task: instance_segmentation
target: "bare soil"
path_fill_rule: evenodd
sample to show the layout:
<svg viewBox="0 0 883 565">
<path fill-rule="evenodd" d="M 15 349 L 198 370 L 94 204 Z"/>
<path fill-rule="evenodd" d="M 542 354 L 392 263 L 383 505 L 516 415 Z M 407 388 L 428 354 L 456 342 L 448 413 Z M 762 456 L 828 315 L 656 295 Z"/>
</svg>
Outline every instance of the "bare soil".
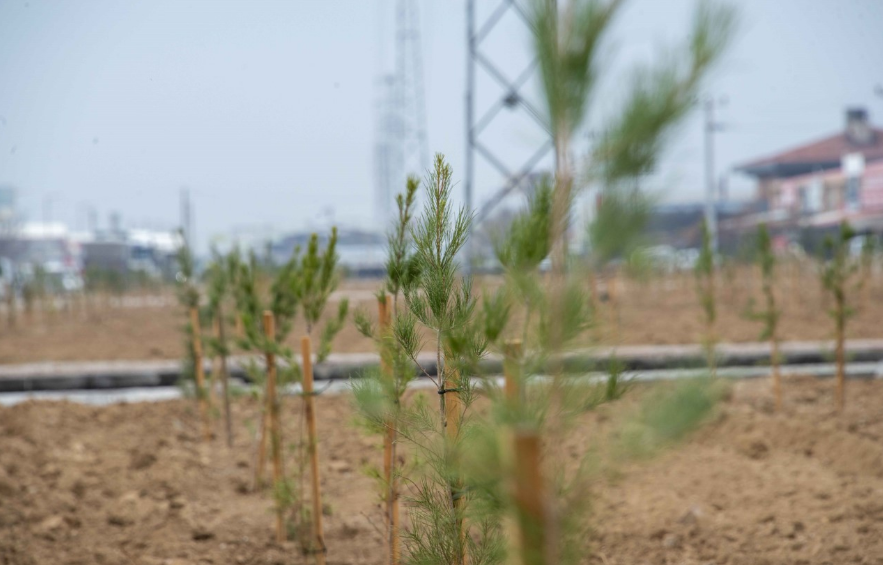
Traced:
<svg viewBox="0 0 883 565">
<path fill-rule="evenodd" d="M 651 460 L 627 465 L 598 479 L 592 490 L 594 514 L 584 562 L 594 564 L 883 564 L 883 381 L 853 381 L 847 385 L 847 410 L 840 416 L 833 412 L 833 381 L 798 378 L 786 380 L 785 411 L 773 414 L 767 381 L 739 382 L 708 423 L 680 445 Z M 255 401 L 243 398 L 235 401 L 236 443 L 230 451 L 218 436 L 209 444 L 201 443 L 195 406 L 191 400 L 92 407 L 63 402 L 29 402 L 0 410 L 0 565 L 103 564 L 274 564 L 307 562 L 294 542 L 274 543 L 271 495 L 250 490 L 255 446 L 251 438 L 258 412 Z M 385 562 L 374 483 L 362 470 L 381 461 L 378 442 L 349 426 L 353 416 L 348 395 L 317 397 L 329 564 Z M 638 388 L 625 399 L 585 415 L 575 439 L 562 445 L 563 452 L 574 464 L 589 443 L 621 409 L 635 404 L 648 390 Z M 299 399 L 289 398 L 283 409 L 286 437 L 293 437 L 300 423 Z"/>
<path fill-rule="evenodd" d="M 183 341 L 179 330 L 186 318 L 168 291 L 149 300 L 132 297 L 122 306 L 119 299 L 108 300 L 94 297 L 85 308 L 81 300 L 65 310 L 35 314 L 29 318 L 20 314 L 13 328 L 0 318 L 0 364 L 44 361 L 178 359 L 183 356 Z M 614 285 L 603 281 L 598 284 L 600 324 L 587 337 L 587 343 L 614 344 L 681 344 L 702 342 L 705 329 L 692 275 L 688 273 L 656 278 L 643 284 L 620 277 Z M 786 271 L 782 273 L 777 292 L 782 310 L 780 337 L 784 340 L 823 340 L 833 338 L 833 325 L 828 312 L 832 303 L 820 290 L 817 277 L 812 272 Z M 717 338 L 727 342 L 749 342 L 759 340 L 761 324 L 744 316 L 749 301 L 761 302 L 760 286 L 756 270 L 720 271 L 717 285 L 718 301 Z M 862 290 L 851 293 L 852 306 L 858 313 L 847 324 L 847 338 L 882 338 L 879 321 L 883 316 L 883 277 L 878 277 Z M 377 313 L 373 294 L 380 286 L 380 281 L 348 280 L 332 298 L 332 303 L 347 296 L 353 309 L 361 308 L 371 315 Z M 333 351 L 341 353 L 373 351 L 373 344 L 348 323 L 334 341 Z M 295 346 L 306 329 L 299 322 L 290 334 L 290 345 Z M 489 288 L 499 284 L 498 277 L 477 280 L 479 288 Z"/>
</svg>

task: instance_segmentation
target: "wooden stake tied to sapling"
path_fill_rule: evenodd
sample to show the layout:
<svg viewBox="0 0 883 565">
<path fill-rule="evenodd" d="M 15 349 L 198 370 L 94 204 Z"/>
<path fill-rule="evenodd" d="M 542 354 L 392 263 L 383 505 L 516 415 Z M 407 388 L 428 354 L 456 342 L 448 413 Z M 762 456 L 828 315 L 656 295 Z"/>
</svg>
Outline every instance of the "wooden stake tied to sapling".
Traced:
<svg viewBox="0 0 883 565">
<path fill-rule="evenodd" d="M 394 339 L 393 322 L 399 315 L 399 294 L 417 275 L 417 266 L 410 248 L 410 227 L 416 192 L 419 186 L 419 178 L 409 177 L 406 184 L 406 191 L 396 197 L 398 213 L 388 237 L 387 277 L 383 292 L 378 293 L 378 322 L 376 330 L 367 313 L 357 311 L 354 319 L 357 328 L 362 334 L 374 341 L 381 357 L 380 372 L 369 372 L 353 385 L 355 405 L 366 428 L 382 436 L 384 449 L 383 455 L 382 496 L 385 506 L 388 564 L 398 565 L 400 558 L 398 467 L 398 448 L 400 409 L 403 395 L 409 382 L 414 378 L 413 370 L 399 343 Z"/>
<path fill-rule="evenodd" d="M 317 562 L 324 565 L 326 548 L 322 531 L 321 500 L 318 488 L 319 480 L 318 455 L 315 432 L 315 409 L 312 376 L 312 334 L 322 318 L 331 295 L 338 286 L 341 278 L 336 251 L 338 236 L 337 228 L 333 227 L 324 248 L 320 250 L 318 234 L 312 234 L 304 254 L 300 261 L 298 272 L 297 300 L 301 307 L 308 334 L 301 339 L 301 361 L 303 368 L 303 404 L 308 427 L 306 439 L 301 437 L 299 443 L 299 489 L 301 502 L 305 500 L 303 482 L 306 460 L 302 453 L 305 445 L 312 469 L 312 509 L 311 513 L 312 533 L 311 539 L 302 544 L 306 551 L 315 553 Z M 320 333 L 318 348 L 315 354 L 317 364 L 323 362 L 330 353 L 333 340 L 342 328 L 347 318 L 349 303 L 347 299 L 340 299 L 335 313 L 326 319 Z M 299 512 L 298 519 L 304 519 L 304 512 Z M 306 374 L 308 368 L 311 374 Z"/>
<path fill-rule="evenodd" d="M 203 437 L 205 441 L 210 441 L 212 436 L 209 418 L 208 393 L 205 384 L 205 375 L 200 322 L 198 308 L 192 307 L 190 310 L 190 323 L 192 334 L 196 392 L 202 426 Z"/>
<path fill-rule="evenodd" d="M 200 299 L 199 290 L 196 278 L 194 259 L 191 251 L 182 236 L 182 244 L 178 251 L 177 258 L 179 269 L 177 280 L 177 291 L 179 304 L 184 307 L 187 315 L 187 321 L 185 329 L 186 356 L 184 370 L 193 376 L 197 403 L 200 416 L 203 438 L 207 441 L 211 439 L 211 427 L 209 421 L 209 410 L 206 397 L 200 317 Z"/>
<path fill-rule="evenodd" d="M 266 411 L 269 416 L 269 433 L 273 466 L 273 487 L 277 497 L 276 520 L 276 540 L 280 543 L 286 540 L 286 531 L 284 521 L 285 508 L 281 500 L 282 496 L 281 490 L 285 488 L 284 484 L 284 474 L 282 458 L 282 442 L 280 420 L 280 403 L 277 397 L 277 377 L 276 354 L 274 347 L 268 347 L 265 353 L 267 377 L 266 390 Z M 266 310 L 263 315 L 263 329 L 268 342 L 275 343 L 276 335 L 275 319 L 272 311 Z"/>
</svg>

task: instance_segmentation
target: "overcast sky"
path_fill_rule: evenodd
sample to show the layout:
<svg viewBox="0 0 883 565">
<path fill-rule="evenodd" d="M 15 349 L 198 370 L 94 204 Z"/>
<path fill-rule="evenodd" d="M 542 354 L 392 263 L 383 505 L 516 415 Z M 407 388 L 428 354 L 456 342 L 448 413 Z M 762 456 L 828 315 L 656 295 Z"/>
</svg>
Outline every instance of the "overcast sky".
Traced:
<svg viewBox="0 0 883 565">
<path fill-rule="evenodd" d="M 39 220 L 45 215 L 84 229 L 88 207 L 96 209 L 103 226 L 110 211 L 120 211 L 126 226 L 177 226 L 181 186 L 192 189 L 199 243 L 236 226 L 286 231 L 321 225 L 331 216 L 339 224 L 368 227 L 374 224 L 374 144 L 378 77 L 393 68 L 394 0 L 256 1 L 86 1 L 0 0 L 0 183 L 17 186 L 21 208 L 28 219 Z M 724 130 L 716 136 L 718 174 L 725 174 L 734 164 L 841 130 L 847 105 L 866 106 L 876 124 L 883 123 L 883 98 L 874 94 L 874 85 L 883 84 L 883 2 L 876 0 L 738 0 L 742 23 L 739 38 L 709 83 L 707 92 L 728 102 L 717 111 Z M 447 154 L 460 180 L 464 160 L 465 12 L 463 0 L 420 1 L 429 149 Z M 683 42 L 694 1 L 633 0 L 617 22 L 604 64 L 607 75 L 586 131 L 597 131 L 616 102 L 617 87 L 634 62 L 649 61 L 663 49 Z M 702 118 L 698 111 L 682 125 L 659 170 L 645 183 L 674 202 L 699 198 L 703 190 Z M 482 139 L 514 167 L 543 140 L 542 134 L 522 113 L 510 111 Z M 529 61 L 527 29 L 510 14 L 481 46 L 511 76 Z M 479 201 L 489 197 L 503 180 L 479 159 L 476 188 Z M 500 93 L 480 70 L 477 115 Z M 748 195 L 749 181 L 734 176 L 729 186 L 736 195 Z M 499 2 L 479 0 L 479 20 Z"/>
</svg>

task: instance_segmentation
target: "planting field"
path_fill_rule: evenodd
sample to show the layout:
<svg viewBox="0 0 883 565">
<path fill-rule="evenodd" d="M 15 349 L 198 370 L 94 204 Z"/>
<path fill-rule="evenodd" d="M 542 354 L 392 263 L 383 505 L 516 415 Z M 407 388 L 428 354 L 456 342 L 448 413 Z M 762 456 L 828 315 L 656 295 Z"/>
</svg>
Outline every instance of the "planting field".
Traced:
<svg viewBox="0 0 883 565">
<path fill-rule="evenodd" d="M 11 329 L 0 319 L 0 363 L 77 360 L 180 359 L 184 355 L 182 334 L 177 330 L 184 324 L 184 315 L 169 291 L 160 301 L 131 300 L 124 306 L 95 302 L 84 312 L 80 302 L 70 311 L 36 314 L 29 323 L 20 315 L 15 328 Z M 672 344 L 699 343 L 703 340 L 704 325 L 692 274 L 655 279 L 645 284 L 619 279 L 616 285 L 616 301 L 603 300 L 598 304 L 602 322 L 592 338 L 603 344 Z M 828 314 L 831 303 L 823 297 L 817 277 L 808 271 L 800 276 L 784 275 L 777 291 L 783 311 L 779 336 L 782 340 L 823 340 L 833 338 L 833 324 Z M 743 270 L 728 274 L 723 270 L 718 290 L 718 337 L 721 341 L 736 342 L 758 341 L 762 325 L 743 316 L 750 299 L 761 301 L 760 285 L 756 272 Z M 854 293 L 856 316 L 847 324 L 847 338 L 881 338 L 879 321 L 883 316 L 883 280 L 877 276 L 863 291 Z M 377 313 L 373 294 L 381 284 L 377 281 L 344 281 L 341 289 L 333 294 L 331 302 L 347 297 L 351 303 L 351 309 L 362 308 L 373 316 Z M 334 340 L 332 350 L 339 353 L 375 351 L 373 345 L 348 322 Z M 298 319 L 288 343 L 294 347 L 304 331 L 302 319 Z M 498 286 L 499 279 L 487 278 L 476 281 L 479 289 Z M 600 294 L 605 294 L 603 281 L 599 286 Z"/>
<path fill-rule="evenodd" d="M 833 380 L 786 379 L 784 413 L 773 414 L 767 381 L 738 382 L 705 425 L 683 443 L 647 460 L 603 464 L 592 484 L 593 512 L 585 564 L 760 564 L 883 563 L 883 381 L 848 382 L 846 412 L 838 417 L 833 411 Z M 254 400 L 237 399 L 234 404 L 236 440 L 231 451 L 218 436 L 209 444 L 201 443 L 195 402 L 184 401 L 91 407 L 62 402 L 28 402 L 0 411 L 0 563 L 7 565 L 139 564 L 143 565 L 307 563 L 294 542 L 274 543 L 272 505 L 268 492 L 251 492 L 255 445 L 246 430 L 255 424 L 259 408 Z M 349 395 L 317 397 L 320 450 L 329 564 L 384 563 L 379 505 L 373 480 L 363 473 L 364 466 L 381 464 L 380 446 L 347 424 L 353 419 Z M 574 439 L 561 446 L 561 454 L 574 464 L 592 443 L 605 436 L 620 416 L 635 408 L 653 389 L 639 388 L 621 400 L 584 415 Z M 288 398 L 283 408 L 286 438 L 294 437 L 301 421 L 300 399 Z"/>
</svg>

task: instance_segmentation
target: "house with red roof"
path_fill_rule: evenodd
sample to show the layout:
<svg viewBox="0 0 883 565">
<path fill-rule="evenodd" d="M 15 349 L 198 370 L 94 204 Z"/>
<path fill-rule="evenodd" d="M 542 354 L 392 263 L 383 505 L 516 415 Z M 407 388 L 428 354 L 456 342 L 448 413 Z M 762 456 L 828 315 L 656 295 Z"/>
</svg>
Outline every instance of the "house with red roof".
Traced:
<svg viewBox="0 0 883 565">
<path fill-rule="evenodd" d="M 763 211 L 733 220 L 721 228 L 734 234 L 751 229 L 760 223 L 767 223 L 774 231 L 796 233 L 802 230 L 825 230 L 848 220 L 860 232 L 883 233 L 883 129 L 871 126 L 866 109 L 852 107 L 846 111 L 846 124 L 842 132 L 740 165 L 736 170 L 757 179 L 757 197 L 761 202 Z"/>
</svg>

